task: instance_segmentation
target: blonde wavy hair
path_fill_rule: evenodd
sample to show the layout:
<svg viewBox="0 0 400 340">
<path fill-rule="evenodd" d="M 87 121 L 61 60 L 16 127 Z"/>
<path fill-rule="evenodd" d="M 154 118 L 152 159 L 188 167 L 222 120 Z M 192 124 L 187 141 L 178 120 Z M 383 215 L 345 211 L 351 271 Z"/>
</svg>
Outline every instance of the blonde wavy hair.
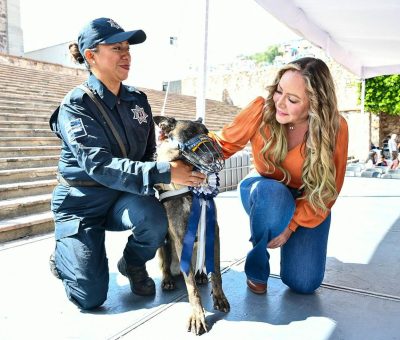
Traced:
<svg viewBox="0 0 400 340">
<path fill-rule="evenodd" d="M 260 132 L 264 141 L 264 148 L 259 152 L 267 167 L 267 173 L 272 173 L 278 168 L 284 175 L 282 182 L 288 184 L 291 178 L 289 173 L 281 165 L 287 154 L 288 150 L 286 130 L 282 124 L 278 123 L 275 117 L 276 111 L 273 96 L 277 89 L 280 80 L 284 73 L 290 70 L 297 71 L 302 75 L 306 85 L 306 92 L 310 102 L 308 121 L 308 130 L 305 134 L 301 152 L 306 156 L 302 171 L 302 186 L 303 194 L 302 199 L 307 199 L 316 211 L 320 209 L 325 212 L 328 208 L 328 204 L 337 198 L 338 194 L 335 181 L 336 173 L 334 161 L 334 151 L 339 124 L 339 114 L 334 83 L 328 67 L 322 60 L 314 58 L 301 58 L 286 65 L 279 71 L 272 85 L 268 86 L 268 95 L 266 100 Z M 265 126 L 269 126 L 271 134 L 267 139 L 265 132 Z"/>
</svg>

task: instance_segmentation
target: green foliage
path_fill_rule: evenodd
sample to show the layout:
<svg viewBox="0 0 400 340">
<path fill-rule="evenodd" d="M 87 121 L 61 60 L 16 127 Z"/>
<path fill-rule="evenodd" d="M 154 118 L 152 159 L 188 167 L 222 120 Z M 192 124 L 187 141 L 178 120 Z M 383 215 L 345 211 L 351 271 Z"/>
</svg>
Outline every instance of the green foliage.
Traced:
<svg viewBox="0 0 400 340">
<path fill-rule="evenodd" d="M 389 76 L 379 76 L 374 78 L 366 79 L 365 86 L 365 110 L 371 112 L 375 113 L 379 113 L 383 112 L 392 115 L 400 115 L 400 75 L 391 75 Z M 360 88 L 360 94 L 361 92 L 361 86 Z"/>
<path fill-rule="evenodd" d="M 266 51 L 260 53 L 256 53 L 252 55 L 248 56 L 248 59 L 255 61 L 258 64 L 264 63 L 268 64 L 272 64 L 276 56 L 281 55 L 283 54 L 279 51 L 279 47 L 278 45 L 274 45 L 269 47 Z"/>
</svg>

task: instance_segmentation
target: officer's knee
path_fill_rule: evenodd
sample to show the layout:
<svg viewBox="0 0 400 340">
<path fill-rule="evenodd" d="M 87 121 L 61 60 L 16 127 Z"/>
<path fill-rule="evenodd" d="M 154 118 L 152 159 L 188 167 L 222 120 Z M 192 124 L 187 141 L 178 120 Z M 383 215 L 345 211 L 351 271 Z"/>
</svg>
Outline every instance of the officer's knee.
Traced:
<svg viewBox="0 0 400 340">
<path fill-rule="evenodd" d="M 78 286 L 76 283 L 70 284 L 64 282 L 68 298 L 82 310 L 89 310 L 94 309 L 102 305 L 105 301 L 107 297 L 108 287 L 108 283 L 102 283 L 96 282 L 96 284 L 87 284 Z"/>
<path fill-rule="evenodd" d="M 168 223 L 167 216 L 163 210 L 163 213 L 157 214 L 153 214 L 146 216 L 145 223 L 145 227 L 142 227 L 140 232 L 135 234 L 136 238 L 147 245 L 151 247 L 157 247 L 161 246 L 164 242 L 168 227 Z"/>
<path fill-rule="evenodd" d="M 168 225 L 167 223 L 163 224 L 153 225 L 153 227 L 150 227 L 142 230 L 139 236 L 136 232 L 135 235 L 136 239 L 147 246 L 157 248 L 161 246 L 164 243 Z"/>
<path fill-rule="evenodd" d="M 290 289 L 297 293 L 302 294 L 311 294 L 313 293 L 321 286 L 323 278 L 312 278 L 308 279 L 304 278 L 286 278 L 282 277 L 282 282 L 287 285 Z"/>
</svg>

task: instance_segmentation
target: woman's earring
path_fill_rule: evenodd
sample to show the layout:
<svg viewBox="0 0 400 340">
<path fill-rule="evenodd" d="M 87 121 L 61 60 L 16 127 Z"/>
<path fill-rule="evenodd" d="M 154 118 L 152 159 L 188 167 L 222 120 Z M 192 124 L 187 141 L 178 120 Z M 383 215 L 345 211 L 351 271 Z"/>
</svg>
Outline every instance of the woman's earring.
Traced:
<svg viewBox="0 0 400 340">
<path fill-rule="evenodd" d="M 92 63 L 95 64 L 95 61 L 93 59 Z"/>
</svg>

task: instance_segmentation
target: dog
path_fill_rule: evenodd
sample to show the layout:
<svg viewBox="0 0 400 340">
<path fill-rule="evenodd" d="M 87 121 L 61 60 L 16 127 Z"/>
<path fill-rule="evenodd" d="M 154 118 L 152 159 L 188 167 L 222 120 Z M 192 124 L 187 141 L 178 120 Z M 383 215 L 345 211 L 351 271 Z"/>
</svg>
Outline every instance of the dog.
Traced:
<svg viewBox="0 0 400 340">
<path fill-rule="evenodd" d="M 188 331 L 200 335 L 208 331 L 205 319 L 205 314 L 197 284 L 208 283 L 208 275 L 202 270 L 195 271 L 197 241 L 195 244 L 188 274 L 182 272 L 179 266 L 181 262 L 181 255 L 193 201 L 193 196 L 190 191 L 185 194 L 186 187 L 170 184 L 160 184 L 156 186 L 160 193 L 178 190 L 184 193 L 161 201 L 166 210 L 169 224 L 168 233 L 165 244 L 158 251 L 162 276 L 161 289 L 168 291 L 176 288 L 174 277 L 182 273 L 184 278 L 192 311 L 188 323 Z M 212 148 L 206 150 L 200 159 L 195 155 L 188 154 L 182 146 L 197 136 L 207 136 L 208 130 L 201 121 L 179 120 L 170 117 L 160 116 L 153 116 L 154 122 L 159 127 L 162 138 L 157 148 L 157 161 L 167 161 L 182 160 L 197 166 L 201 163 L 204 170 L 211 172 L 223 168 L 219 165 L 215 168 L 216 151 Z M 213 305 L 214 309 L 226 312 L 230 311 L 230 305 L 223 291 L 220 267 L 220 249 L 219 228 L 215 213 L 215 226 L 213 255 L 214 270 L 211 274 Z M 206 144 L 205 137 L 199 144 Z"/>
</svg>

